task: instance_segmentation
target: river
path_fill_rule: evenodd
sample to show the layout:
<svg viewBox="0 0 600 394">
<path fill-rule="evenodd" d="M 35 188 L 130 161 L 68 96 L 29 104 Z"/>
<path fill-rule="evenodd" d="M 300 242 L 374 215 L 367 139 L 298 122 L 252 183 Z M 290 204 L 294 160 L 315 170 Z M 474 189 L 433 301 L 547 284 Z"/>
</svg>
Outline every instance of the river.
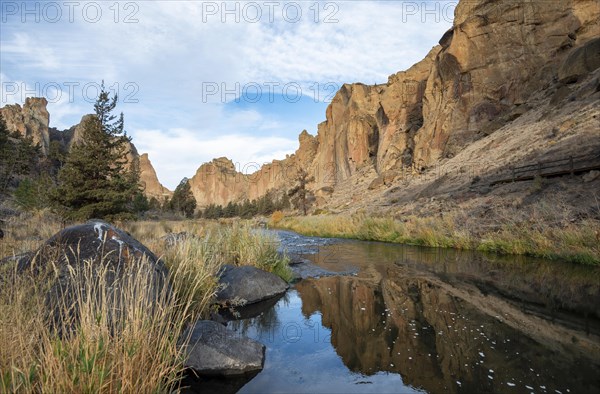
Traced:
<svg viewBox="0 0 600 394">
<path fill-rule="evenodd" d="M 329 271 L 321 277 L 300 280 L 281 298 L 263 306 L 263 311 L 246 314 L 228 324 L 229 328 L 261 342 L 267 346 L 264 370 L 249 380 L 239 380 L 221 391 L 238 391 L 244 393 L 284 392 L 339 393 L 365 392 L 378 393 L 600 393 L 600 269 L 518 256 L 501 256 L 456 250 L 425 248 L 373 242 L 305 237 L 288 231 L 275 231 L 283 250 L 305 266 L 313 266 Z"/>
</svg>

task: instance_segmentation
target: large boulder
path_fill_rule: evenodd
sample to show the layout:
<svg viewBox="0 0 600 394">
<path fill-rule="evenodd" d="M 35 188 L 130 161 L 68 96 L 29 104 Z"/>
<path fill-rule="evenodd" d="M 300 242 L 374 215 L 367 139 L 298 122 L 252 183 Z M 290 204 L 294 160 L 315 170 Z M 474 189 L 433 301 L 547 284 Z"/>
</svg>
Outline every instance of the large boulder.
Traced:
<svg viewBox="0 0 600 394">
<path fill-rule="evenodd" d="M 185 349 L 186 359 L 184 363 L 185 367 L 191 369 L 200 376 L 232 376 L 256 373 L 262 369 L 264 365 L 265 346 L 258 342 L 240 335 L 227 329 L 222 325 L 214 321 L 200 320 L 183 333 L 182 339 L 190 337 Z"/>
<path fill-rule="evenodd" d="M 166 266 L 146 247 L 127 233 L 108 223 L 98 220 L 93 220 L 86 223 L 65 228 L 47 240 L 37 252 L 19 257 L 17 261 L 18 271 L 31 273 L 35 275 L 48 275 L 48 290 L 46 300 L 49 320 L 60 328 L 64 328 L 65 305 L 71 306 L 70 317 L 76 317 L 76 304 L 81 295 L 76 278 L 80 275 L 86 275 L 83 280 L 98 280 L 104 290 L 110 292 L 108 299 L 118 303 L 123 288 L 131 285 L 133 279 L 131 273 L 136 271 L 131 270 L 133 264 L 143 264 L 141 272 L 149 274 L 142 279 L 147 281 L 144 295 L 150 298 L 148 305 L 152 305 L 161 297 L 168 295 L 163 287 L 168 285 Z M 118 305 L 114 305 L 114 310 L 119 310 Z"/>
<path fill-rule="evenodd" d="M 219 274 L 219 282 L 222 285 L 216 296 L 218 302 L 226 304 L 250 304 L 265 300 L 284 293 L 290 286 L 278 276 L 251 266 L 244 266 L 238 267 L 230 265 L 224 265 Z"/>
</svg>

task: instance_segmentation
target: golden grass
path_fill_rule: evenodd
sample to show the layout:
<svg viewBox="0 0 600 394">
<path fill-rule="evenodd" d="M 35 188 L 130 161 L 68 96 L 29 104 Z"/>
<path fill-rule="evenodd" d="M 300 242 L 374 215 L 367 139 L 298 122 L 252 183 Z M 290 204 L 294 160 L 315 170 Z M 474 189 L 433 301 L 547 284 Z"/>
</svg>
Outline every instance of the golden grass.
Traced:
<svg viewBox="0 0 600 394">
<path fill-rule="evenodd" d="M 135 222 L 124 224 L 123 228 L 129 232 L 137 239 L 159 255 L 164 256 L 168 265 L 174 259 L 189 258 L 205 262 L 215 273 L 223 264 L 244 265 L 255 266 L 269 272 L 275 273 L 288 282 L 291 278 L 291 271 L 288 265 L 288 259 L 277 252 L 278 240 L 272 235 L 253 229 L 247 221 L 232 221 L 220 222 L 205 220 L 189 220 L 174 222 Z M 175 248 L 167 248 L 164 241 L 163 237 L 169 233 L 182 233 L 186 233 L 185 242 L 177 243 Z"/>
<path fill-rule="evenodd" d="M 600 265 L 600 222 L 593 220 L 586 220 L 574 225 L 557 227 L 545 224 L 537 219 L 534 224 L 531 220 L 508 221 L 492 228 L 483 228 L 470 224 L 469 220 L 450 215 L 442 217 L 421 217 L 411 216 L 400 220 L 387 217 L 373 217 L 361 212 L 353 215 L 325 215 L 282 218 L 277 224 L 271 223 L 274 227 L 291 230 L 307 235 L 315 236 L 349 238 L 436 247 L 477 250 L 505 254 L 515 254 L 565 260 L 570 262 L 594 265 Z"/>
<path fill-rule="evenodd" d="M 194 317 L 190 290 L 179 285 L 178 277 L 182 269 L 170 272 L 171 285 L 158 288 L 152 285 L 154 279 L 152 266 L 146 258 L 125 264 L 122 278 L 116 285 L 110 279 L 110 273 L 100 264 L 87 261 L 80 267 L 72 267 L 69 272 L 70 280 L 76 290 L 68 302 L 66 296 L 58 312 L 61 317 L 59 325 L 54 327 L 46 320 L 47 310 L 45 295 L 53 278 L 52 271 L 41 276 L 14 272 L 0 291 L 0 342 L 15 346 L 3 346 L 0 352 L 1 392 L 116 392 L 133 393 L 166 392 L 174 387 L 183 368 L 183 356 L 177 342 L 188 321 Z"/>
<path fill-rule="evenodd" d="M 45 241 L 61 229 L 61 221 L 47 210 L 32 212 L 24 212 L 17 216 L 7 219 L 3 226 L 5 234 L 4 239 L 0 240 L 0 258 L 26 253 L 35 250 Z"/>
<path fill-rule="evenodd" d="M 221 225 L 215 222 L 182 221 L 178 222 L 139 222 L 119 224 L 163 259 L 169 270 L 170 293 L 165 286 L 159 294 L 152 293 L 150 268 L 146 259 L 127 265 L 126 280 L 120 284 L 122 291 L 114 292 L 105 272 L 85 261 L 82 269 L 71 269 L 70 275 L 77 291 L 73 299 L 62 307 L 63 327 L 51 328 L 46 319 L 46 294 L 56 274 L 51 270 L 44 276 L 16 272 L 15 263 L 5 263 L 0 269 L 0 392 L 86 392 L 107 392 L 142 393 L 169 392 L 176 387 L 183 368 L 182 344 L 177 342 L 186 325 L 199 317 L 207 315 L 219 285 L 215 275 L 223 264 L 254 265 L 275 273 L 288 280 L 291 276 L 287 259 L 278 255 L 276 240 L 244 223 Z M 33 250 L 60 229 L 60 224 L 46 212 L 11 219 L 5 228 L 6 236 L 2 243 L 2 257 Z M 168 233 L 185 231 L 188 237 L 168 247 L 162 237 Z M 72 334 L 59 336 L 57 332 L 68 332 Z M 67 313 L 73 307 L 76 313 Z M 80 316 L 76 321 L 71 316 Z"/>
</svg>

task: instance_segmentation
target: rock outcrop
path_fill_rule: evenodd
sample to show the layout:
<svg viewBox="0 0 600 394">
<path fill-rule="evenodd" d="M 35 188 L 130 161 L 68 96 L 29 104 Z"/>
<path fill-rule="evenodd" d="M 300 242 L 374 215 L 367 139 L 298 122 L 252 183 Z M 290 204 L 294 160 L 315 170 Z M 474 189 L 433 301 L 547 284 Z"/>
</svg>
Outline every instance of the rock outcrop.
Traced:
<svg viewBox="0 0 600 394">
<path fill-rule="evenodd" d="M 265 164 L 256 172 L 249 174 L 242 173 L 243 168 L 237 168 L 230 159 L 223 157 L 215 159 L 208 163 L 202 164 L 190 180 L 190 186 L 199 207 L 203 207 L 210 204 L 226 205 L 229 201 L 241 201 L 245 199 L 253 200 L 264 195 L 270 191 L 290 189 L 295 182 L 296 176 L 300 168 L 308 168 L 312 165 L 318 146 L 317 139 L 305 130 L 299 136 L 299 147 L 295 153 L 282 160 L 274 160 L 270 163 Z"/>
<path fill-rule="evenodd" d="M 145 195 L 150 198 L 155 197 L 159 202 L 172 195 L 172 192 L 162 185 L 159 180 L 150 160 L 147 153 L 145 153 L 139 156 L 140 180 L 143 186 Z"/>
<path fill-rule="evenodd" d="M 313 137 L 304 132 L 300 136 L 300 147 L 297 152 L 284 160 L 271 162 L 249 176 L 236 172 L 232 165 L 220 166 L 214 173 L 221 171 L 220 181 L 195 182 L 193 187 L 200 206 L 211 203 L 222 204 L 244 198 L 256 198 L 274 189 L 285 189 L 291 187 L 296 168 L 304 168 L 314 175 L 316 181 L 309 186 L 317 191 L 327 188 L 339 189 L 339 185 L 355 177 L 368 177 L 372 189 L 390 185 L 397 178 L 436 166 L 529 112 L 536 111 L 529 104 L 533 96 L 552 94 L 561 84 L 582 80 L 599 67 L 600 4 L 592 0 L 572 0 L 550 3 L 543 1 L 522 2 L 477 0 L 460 2 L 455 10 L 453 26 L 423 60 L 409 69 L 390 76 L 386 84 L 368 86 L 358 83 L 343 85 L 326 110 L 326 120 L 318 126 L 318 135 Z M 344 186 L 342 192 L 349 202 L 353 201 L 349 186 Z M 331 192 L 320 195 L 320 205 L 327 203 Z M 479 152 L 481 158 L 487 152 Z"/>
<path fill-rule="evenodd" d="M 47 110 L 47 100 L 44 98 L 26 98 L 23 108 L 18 104 L 10 105 L 0 108 L 0 112 L 5 120 L 8 130 L 12 132 L 17 132 L 24 137 L 31 138 L 34 144 L 39 144 L 43 154 L 48 154 L 50 140 L 49 131 L 49 114 Z"/>
<path fill-rule="evenodd" d="M 568 83 L 576 82 L 581 77 L 586 75 L 600 67 L 600 37 L 592 40 L 570 52 L 561 64 L 558 70 L 558 77 L 561 82 Z"/>
<path fill-rule="evenodd" d="M 213 160 L 200 166 L 193 177 L 189 181 L 192 192 L 199 206 L 204 206 L 210 204 L 226 205 L 230 201 L 236 201 L 242 199 L 245 195 L 247 188 L 246 180 L 244 175 L 237 171 L 233 162 L 225 157 L 221 157 Z"/>
</svg>

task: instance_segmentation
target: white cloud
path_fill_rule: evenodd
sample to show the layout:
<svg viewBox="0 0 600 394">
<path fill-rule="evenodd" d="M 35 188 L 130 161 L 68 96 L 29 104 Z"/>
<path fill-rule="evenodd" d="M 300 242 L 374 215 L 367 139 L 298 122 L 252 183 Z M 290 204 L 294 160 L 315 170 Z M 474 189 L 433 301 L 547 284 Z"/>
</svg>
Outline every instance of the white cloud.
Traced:
<svg viewBox="0 0 600 394">
<path fill-rule="evenodd" d="M 108 87 L 119 82 L 122 99 L 127 92 L 121 91 L 126 83 L 134 83 L 139 89 L 134 97 L 139 103 L 122 103 L 118 109 L 125 112 L 126 126 L 140 152 L 148 152 L 162 181 L 173 188 L 183 176 L 190 176 L 201 163 L 217 156 L 227 156 L 238 162 L 267 161 L 295 150 L 298 142 L 289 138 L 290 133 L 297 133 L 306 115 L 294 112 L 278 117 L 271 113 L 276 107 L 262 106 L 255 109 L 227 109 L 219 94 L 202 101 L 203 83 L 213 82 L 231 87 L 236 83 L 295 82 L 301 84 L 305 95 L 315 94 L 308 88 L 317 82 L 322 89 L 328 81 L 338 86 L 346 82 L 382 83 L 388 75 L 409 67 L 423 57 L 450 25 L 448 10 L 440 10 L 437 16 L 420 12 L 408 15 L 406 7 L 411 2 L 360 1 L 346 2 L 302 2 L 302 16 L 296 24 L 282 19 L 284 2 L 278 2 L 274 9 L 275 23 L 269 23 L 266 2 L 257 2 L 263 14 L 260 23 L 249 23 L 242 17 L 237 24 L 234 15 L 222 13 L 223 2 L 174 1 L 119 2 L 118 24 L 114 20 L 113 2 L 101 2 L 103 16 L 98 23 L 90 23 L 81 17 L 81 8 L 76 11 L 74 23 L 21 23 L 19 17 L 8 16 L 8 23 L 3 23 L 0 41 L 2 81 L 21 81 L 29 87 L 36 83 L 97 82 L 104 79 Z M 52 127 L 65 128 L 79 121 L 82 115 L 92 110 L 92 105 L 84 100 L 81 89 L 49 105 Z M 227 2 L 226 7 L 242 9 L 248 2 Z M 122 23 L 127 14 L 137 19 L 137 23 Z M 445 2 L 414 2 L 422 7 Z M 211 3 L 219 8 L 214 16 L 208 11 Z M 334 23 L 322 23 L 328 15 L 338 20 Z M 256 132 L 272 134 L 257 138 Z M 314 22 L 317 7 L 320 23 Z M 321 100 L 330 92 L 320 92 Z M 133 4 L 133 8 L 124 9 L 126 4 Z"/>
<path fill-rule="evenodd" d="M 171 129 L 167 131 L 147 129 L 133 131 L 137 137 L 134 142 L 139 151 L 148 153 L 162 183 L 169 188 L 173 190 L 183 177 L 192 177 L 201 163 L 207 162 L 215 158 L 225 156 L 232 158 L 238 171 L 245 172 L 252 172 L 256 170 L 257 164 L 261 165 L 274 159 L 284 159 L 286 154 L 293 153 L 297 147 L 297 140 L 278 137 L 261 137 L 235 134 L 202 136 L 196 131 L 185 129 Z"/>
</svg>

